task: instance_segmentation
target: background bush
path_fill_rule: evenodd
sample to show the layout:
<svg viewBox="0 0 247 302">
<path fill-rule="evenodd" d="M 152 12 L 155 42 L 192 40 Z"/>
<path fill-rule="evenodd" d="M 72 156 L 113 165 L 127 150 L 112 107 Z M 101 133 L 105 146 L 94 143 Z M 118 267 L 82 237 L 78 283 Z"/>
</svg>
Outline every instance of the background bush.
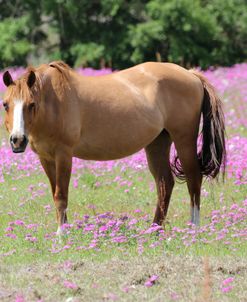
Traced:
<svg viewBox="0 0 247 302">
<path fill-rule="evenodd" d="M 153 60 L 171 61 L 188 67 L 198 65 L 204 68 L 214 65 L 229 65 L 246 60 L 247 56 L 247 17 L 246 0 L 152 0 L 99 0 L 93 1 L 83 0 L 79 1 L 73 0 L 15 0 L 15 1 L 0 1 L 0 66 L 35 64 L 55 59 L 62 59 L 73 66 L 85 66 L 89 65 L 96 68 L 107 66 L 118 69 L 127 67 L 144 61 Z"/>
</svg>

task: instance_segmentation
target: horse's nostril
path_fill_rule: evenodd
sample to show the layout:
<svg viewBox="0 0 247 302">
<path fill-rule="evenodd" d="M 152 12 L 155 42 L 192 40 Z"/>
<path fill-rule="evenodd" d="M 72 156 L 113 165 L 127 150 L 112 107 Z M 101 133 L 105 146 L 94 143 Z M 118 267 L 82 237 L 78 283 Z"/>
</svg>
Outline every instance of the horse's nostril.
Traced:
<svg viewBox="0 0 247 302">
<path fill-rule="evenodd" d="M 17 141 L 19 139 L 15 136 L 11 136 L 11 139 L 10 139 L 12 143 L 13 141 L 14 145 Z"/>
</svg>

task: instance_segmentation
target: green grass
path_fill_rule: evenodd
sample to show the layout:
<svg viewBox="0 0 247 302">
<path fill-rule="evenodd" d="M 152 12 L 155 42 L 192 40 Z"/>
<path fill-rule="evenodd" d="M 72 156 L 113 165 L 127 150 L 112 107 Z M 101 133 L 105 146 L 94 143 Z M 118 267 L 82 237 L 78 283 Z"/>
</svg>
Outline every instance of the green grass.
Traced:
<svg viewBox="0 0 247 302">
<path fill-rule="evenodd" d="M 173 292 L 180 296 L 179 301 L 203 301 L 203 281 L 205 277 L 203 266 L 203 258 L 208 256 L 211 269 L 210 276 L 217 283 L 212 285 L 213 289 L 213 301 L 242 301 L 243 295 L 241 291 L 243 279 L 246 275 L 246 256 L 247 244 L 240 238 L 234 240 L 233 245 L 227 246 L 221 241 L 215 241 L 211 244 L 204 244 L 200 242 L 187 247 L 182 245 L 180 237 L 164 241 L 159 247 L 149 249 L 149 245 L 157 240 L 157 236 L 152 234 L 148 236 L 148 241 L 142 254 L 138 254 L 137 243 L 134 239 L 127 243 L 111 245 L 107 239 L 102 240 L 99 251 L 91 250 L 77 250 L 73 247 L 58 253 L 51 253 L 52 241 L 44 239 L 44 234 L 56 231 L 55 212 L 47 179 L 42 173 L 15 180 L 10 176 L 5 175 L 5 181 L 1 186 L 1 222 L 0 229 L 1 249 L 0 266 L 1 270 L 0 279 L 0 299 L 2 294 L 3 301 L 13 301 L 18 294 L 23 295 L 27 301 L 34 301 L 40 298 L 44 301 L 65 301 L 72 296 L 72 301 L 104 301 L 118 299 L 125 301 L 162 301 L 162 297 L 167 301 L 172 301 Z M 131 176 L 132 185 L 128 193 L 113 180 L 120 172 L 116 171 L 97 178 L 88 172 L 81 177 L 77 189 L 70 185 L 70 195 L 68 215 L 70 221 L 74 222 L 74 212 L 81 216 L 85 214 L 93 215 L 109 211 L 116 213 L 128 213 L 137 218 L 145 214 L 149 214 L 150 219 L 139 223 L 140 228 L 147 229 L 151 223 L 156 202 L 156 193 L 149 190 L 152 179 L 148 172 L 138 172 L 126 171 L 124 176 L 127 180 Z M 229 207 L 234 203 L 240 204 L 246 197 L 247 193 L 246 186 L 235 186 L 233 181 L 229 180 L 224 183 L 214 183 L 204 182 L 203 187 L 209 194 L 202 198 L 201 219 L 201 225 L 209 224 L 211 215 L 210 211 Z M 171 232 L 173 227 L 185 228 L 189 217 L 189 198 L 186 185 L 177 183 L 174 190 L 169 210 L 166 228 L 166 232 Z M 34 243 L 25 240 L 26 231 L 21 226 L 16 228 L 17 239 L 12 239 L 5 236 L 5 230 L 9 222 L 17 220 L 25 220 L 25 224 L 36 223 L 40 225 L 35 235 L 38 241 Z M 89 235 L 82 237 L 79 231 L 72 231 L 60 244 L 57 239 L 56 245 L 62 247 L 72 240 L 83 245 L 89 244 L 93 236 Z M 230 270 L 235 270 L 239 265 L 244 268 L 235 276 L 234 289 L 229 293 L 222 293 L 220 289 L 220 282 L 232 274 Z M 144 283 L 153 274 L 159 275 L 159 281 L 151 288 L 144 287 Z M 78 289 L 68 289 L 63 284 L 64 280 L 69 280 L 77 285 Z M 77 268 L 64 269 L 65 261 L 69 261 Z M 49 204 L 53 207 L 47 215 L 44 206 Z M 129 236 L 131 232 L 123 227 L 123 233 Z M 39 190 L 43 190 L 43 196 L 34 194 Z M 10 251 L 14 251 L 12 255 L 2 256 Z M 142 213 L 134 213 L 135 209 L 141 209 Z M 99 187 L 95 186 L 96 181 L 103 184 Z M 219 199 L 223 192 L 224 198 L 220 203 Z M 226 264 L 220 259 L 229 259 Z M 33 184 L 32 192 L 28 189 Z M 224 270 L 219 273 L 220 267 Z M 129 289 L 123 290 L 121 286 Z"/>
</svg>

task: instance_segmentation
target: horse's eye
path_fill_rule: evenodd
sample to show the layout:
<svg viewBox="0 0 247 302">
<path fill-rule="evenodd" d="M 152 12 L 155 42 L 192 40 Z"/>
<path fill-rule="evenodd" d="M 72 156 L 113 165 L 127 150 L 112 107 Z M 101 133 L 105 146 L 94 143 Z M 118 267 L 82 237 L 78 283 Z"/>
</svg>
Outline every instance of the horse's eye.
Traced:
<svg viewBox="0 0 247 302">
<path fill-rule="evenodd" d="M 35 103 L 33 102 L 34 103 L 30 103 L 28 106 L 29 111 L 32 111 L 35 107 Z"/>
<path fill-rule="evenodd" d="M 6 112 L 8 112 L 9 108 L 9 107 L 8 103 L 3 103 L 3 106 Z"/>
</svg>

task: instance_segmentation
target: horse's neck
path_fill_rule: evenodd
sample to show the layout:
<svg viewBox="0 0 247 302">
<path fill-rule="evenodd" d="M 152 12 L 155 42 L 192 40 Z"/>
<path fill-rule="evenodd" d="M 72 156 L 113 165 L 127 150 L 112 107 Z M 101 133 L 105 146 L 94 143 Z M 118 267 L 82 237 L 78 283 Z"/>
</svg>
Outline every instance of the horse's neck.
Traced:
<svg viewBox="0 0 247 302">
<path fill-rule="evenodd" d="M 82 89 L 88 87 L 91 77 L 83 75 L 77 74 L 79 73 L 75 73 L 74 72 L 73 77 L 78 86 L 75 87 L 76 89 L 80 91 Z"/>
</svg>

